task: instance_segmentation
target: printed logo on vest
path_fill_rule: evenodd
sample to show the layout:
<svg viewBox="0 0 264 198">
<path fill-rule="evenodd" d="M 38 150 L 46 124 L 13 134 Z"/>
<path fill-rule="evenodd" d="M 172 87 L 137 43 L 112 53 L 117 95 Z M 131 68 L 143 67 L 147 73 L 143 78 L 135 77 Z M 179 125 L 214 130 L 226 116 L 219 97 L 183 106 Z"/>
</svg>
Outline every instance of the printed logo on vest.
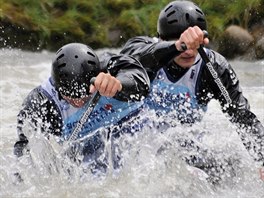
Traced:
<svg viewBox="0 0 264 198">
<path fill-rule="evenodd" d="M 113 104 L 105 104 L 104 107 L 104 109 L 109 110 L 111 110 L 113 106 L 111 105 Z"/>
<path fill-rule="evenodd" d="M 190 78 L 193 79 L 193 78 L 195 74 L 195 70 L 193 68 L 191 72 Z"/>
</svg>

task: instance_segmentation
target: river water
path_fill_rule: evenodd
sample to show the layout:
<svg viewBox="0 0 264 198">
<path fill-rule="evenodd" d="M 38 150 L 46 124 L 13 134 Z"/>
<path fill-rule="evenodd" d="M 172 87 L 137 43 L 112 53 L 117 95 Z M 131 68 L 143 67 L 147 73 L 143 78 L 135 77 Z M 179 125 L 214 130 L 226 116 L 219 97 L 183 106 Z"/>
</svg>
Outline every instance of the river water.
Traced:
<svg viewBox="0 0 264 198">
<path fill-rule="evenodd" d="M 35 137 L 36 149 L 34 165 L 30 165 L 27 161 L 18 161 L 13 155 L 13 145 L 17 138 L 16 131 L 16 116 L 23 100 L 30 90 L 39 84 L 49 76 L 51 61 L 54 54 L 46 51 L 35 53 L 12 49 L 0 49 L 0 97 L 1 101 L 0 108 L 0 164 L 0 197 L 35 197 L 54 197 L 59 198 L 76 197 L 80 198 L 85 197 L 161 197 L 211 198 L 226 197 L 259 198 L 264 197 L 264 182 L 259 175 L 259 165 L 254 162 L 243 146 L 234 127 L 221 112 L 219 104 L 214 100 L 209 104 L 208 111 L 202 122 L 191 127 L 179 126 L 173 127 L 163 134 L 153 132 L 149 129 L 144 129 L 139 135 L 132 138 L 128 137 L 122 142 L 129 142 L 124 153 L 125 164 L 118 174 L 112 171 L 102 177 L 96 177 L 89 173 L 84 173 L 73 165 L 68 165 L 74 173 L 70 178 L 66 171 L 55 170 L 62 166 L 46 162 L 57 156 L 55 150 L 46 143 Z M 213 186 L 206 181 L 204 175 L 197 170 L 191 168 L 178 159 L 177 150 L 173 143 L 176 134 L 188 134 L 203 134 L 202 143 L 215 150 L 218 156 L 229 156 L 240 159 L 236 174 L 228 178 L 220 186 Z M 264 124 L 264 60 L 253 62 L 248 62 L 236 60 L 231 62 L 240 80 L 242 88 L 251 105 L 251 109 L 258 117 L 260 121 Z M 23 172 L 24 182 L 18 184 L 13 175 L 18 169 Z M 169 142 L 172 146 L 164 154 L 158 155 L 158 150 L 162 145 Z M 142 116 L 151 117 L 151 111 Z M 47 169 L 47 164 L 53 164 Z M 105 50 L 101 49 L 98 54 Z M 111 50 L 114 52 L 119 50 Z"/>
</svg>

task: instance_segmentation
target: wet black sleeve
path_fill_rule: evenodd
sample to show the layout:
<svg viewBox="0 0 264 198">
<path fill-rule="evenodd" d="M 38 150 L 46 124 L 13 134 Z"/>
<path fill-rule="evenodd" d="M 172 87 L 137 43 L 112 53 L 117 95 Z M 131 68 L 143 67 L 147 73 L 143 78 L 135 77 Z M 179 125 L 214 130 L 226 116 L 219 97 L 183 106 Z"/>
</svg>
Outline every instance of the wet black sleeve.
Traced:
<svg viewBox="0 0 264 198">
<path fill-rule="evenodd" d="M 55 135 L 61 135 L 62 120 L 59 112 L 56 106 L 54 101 L 48 99 L 48 97 L 42 92 L 40 86 L 31 91 L 22 104 L 22 108 L 19 113 L 17 117 L 17 124 L 18 140 L 14 146 L 14 154 L 18 156 L 23 155 L 24 149 L 27 148 L 28 140 L 27 136 L 32 133 L 39 129 L 42 132 L 49 133 Z"/>
<path fill-rule="evenodd" d="M 141 37 L 130 38 L 119 53 L 131 55 L 137 59 L 139 60 L 146 70 L 150 78 L 150 80 L 153 80 L 156 76 L 157 71 L 163 66 L 168 64 L 168 62 L 172 60 L 175 56 L 179 55 L 181 52 L 178 51 L 175 46 L 174 41 L 156 41 L 153 39 L 149 37 L 145 37 L 141 36 Z"/>
<path fill-rule="evenodd" d="M 118 55 L 111 54 L 107 53 L 108 54 L 103 54 L 103 61 L 102 59 L 100 60 L 101 64 L 106 65 L 107 70 L 121 82 L 122 86 L 122 90 L 114 97 L 117 99 L 123 101 L 140 101 L 142 98 L 146 97 L 149 92 L 150 84 L 149 78 L 146 71 L 140 63 L 140 62 L 131 56 L 125 55 L 124 54 Z"/>
<path fill-rule="evenodd" d="M 212 51 L 210 55 L 212 63 L 214 61 L 214 67 L 221 81 L 228 92 L 232 102 L 230 105 L 226 105 L 226 102 L 220 90 L 212 80 L 210 84 L 213 91 L 214 98 L 220 101 L 222 107 L 222 111 L 230 116 L 230 121 L 238 126 L 238 132 L 245 146 L 250 152 L 257 161 L 264 163 L 264 130 L 263 126 L 253 112 L 251 112 L 249 102 L 244 96 L 241 88 L 236 74 L 229 63 L 224 57 L 217 53 Z M 211 76 L 208 70 L 207 72 L 207 76 Z"/>
</svg>

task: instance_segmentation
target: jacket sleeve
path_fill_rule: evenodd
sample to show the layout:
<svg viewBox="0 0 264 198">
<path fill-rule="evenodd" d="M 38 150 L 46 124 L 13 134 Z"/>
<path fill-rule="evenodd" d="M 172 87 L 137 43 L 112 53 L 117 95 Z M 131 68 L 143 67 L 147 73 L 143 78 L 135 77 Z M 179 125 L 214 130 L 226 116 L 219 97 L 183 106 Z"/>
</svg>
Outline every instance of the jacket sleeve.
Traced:
<svg viewBox="0 0 264 198">
<path fill-rule="evenodd" d="M 126 55 L 122 54 L 118 55 L 110 54 L 108 53 L 109 58 L 107 60 L 106 55 L 104 55 L 106 59 L 100 63 L 106 65 L 107 70 L 121 82 L 122 86 L 122 90 L 114 97 L 117 99 L 123 101 L 139 101 L 146 97 L 149 92 L 150 84 L 149 78 L 146 71 L 140 63 L 140 62 L 131 56 Z"/>
<path fill-rule="evenodd" d="M 211 83 L 215 99 L 219 100 L 222 107 L 222 111 L 228 114 L 231 122 L 237 125 L 239 134 L 247 150 L 253 155 L 254 159 L 263 163 L 264 163 L 264 130 L 263 126 L 254 113 L 250 110 L 250 106 L 248 100 L 244 96 L 237 77 L 235 72 L 231 66 L 225 58 L 216 52 L 211 51 L 213 53 L 209 55 L 213 63 L 214 61 L 214 67 L 217 72 L 220 79 L 224 86 L 228 92 L 232 102 L 231 104 L 227 105 L 223 96 L 220 90 L 216 85 L 216 83 L 212 82 Z"/>
<path fill-rule="evenodd" d="M 136 37 L 129 39 L 122 49 L 120 53 L 122 54 L 126 54 L 131 55 L 141 62 L 141 63 L 146 70 L 150 78 L 150 80 L 153 80 L 156 76 L 157 71 L 164 65 L 165 65 L 170 61 L 176 56 L 182 53 L 178 51 L 175 46 L 174 41 L 159 41 L 149 37 L 139 36 L 141 37 Z"/>
<path fill-rule="evenodd" d="M 61 128 L 62 124 L 61 117 L 53 101 L 49 100 L 40 90 L 40 87 L 36 87 L 38 88 L 33 89 L 25 99 L 22 105 L 22 108 L 19 112 L 17 119 L 17 125 L 18 141 L 14 145 L 14 154 L 19 157 L 23 155 L 23 153 L 29 151 L 28 144 L 28 138 L 30 134 L 35 132 L 40 129 L 41 133 L 42 132 L 48 133 L 56 135 L 61 135 Z"/>
</svg>

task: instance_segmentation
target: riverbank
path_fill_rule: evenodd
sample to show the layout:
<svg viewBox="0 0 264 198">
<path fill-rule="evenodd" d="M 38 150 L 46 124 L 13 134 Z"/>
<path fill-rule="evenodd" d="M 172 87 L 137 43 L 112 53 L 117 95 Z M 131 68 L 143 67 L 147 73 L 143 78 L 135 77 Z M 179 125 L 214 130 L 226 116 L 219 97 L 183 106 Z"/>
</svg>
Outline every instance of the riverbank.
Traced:
<svg viewBox="0 0 264 198">
<path fill-rule="evenodd" d="M 80 0 L 72 1 L 65 1 L 55 0 L 47 2 L 33 2 L 29 0 L 20 1 L 18 0 L 8 1 L 0 0 L 0 47 L 18 48 L 33 51 L 44 50 L 56 51 L 60 46 L 70 42 L 78 42 L 87 43 L 95 49 L 107 47 L 110 48 L 117 48 L 122 46 L 130 37 L 141 35 L 156 36 L 156 25 L 158 16 L 160 11 L 170 0 L 163 0 L 158 2 L 154 0 L 127 0 L 119 1 L 115 0 L 85 1 Z M 250 57 L 250 59 L 259 59 L 264 58 L 263 48 L 263 31 L 261 28 L 257 31 L 262 32 L 261 39 L 256 39 L 253 34 L 251 41 L 244 42 L 236 41 L 237 35 L 231 37 L 231 39 L 226 39 L 226 31 L 230 25 L 237 25 L 251 34 L 255 26 L 259 27 L 263 27 L 264 13 L 262 0 L 241 0 L 239 4 L 235 1 L 231 1 L 225 0 L 221 1 L 215 0 L 210 1 L 198 0 L 193 1 L 198 4 L 204 11 L 207 17 L 208 29 L 212 43 L 213 49 L 218 50 L 231 59 L 239 56 Z M 245 48 L 241 50 L 232 50 L 239 48 Z M 244 49 L 252 49 L 250 52 Z M 243 43 L 238 45 L 236 43 Z"/>
</svg>

